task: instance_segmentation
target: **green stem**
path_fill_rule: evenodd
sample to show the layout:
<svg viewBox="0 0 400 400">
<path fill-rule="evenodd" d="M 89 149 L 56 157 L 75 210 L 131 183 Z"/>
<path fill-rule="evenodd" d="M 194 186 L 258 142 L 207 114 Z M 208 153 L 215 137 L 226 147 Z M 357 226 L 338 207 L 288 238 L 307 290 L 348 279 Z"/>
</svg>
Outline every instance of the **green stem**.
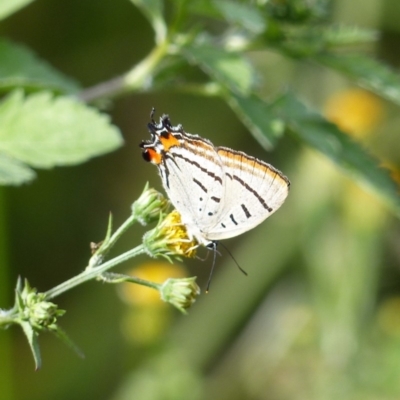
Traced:
<svg viewBox="0 0 400 400">
<path fill-rule="evenodd" d="M 100 275 L 104 272 L 121 263 L 127 260 L 145 252 L 145 249 L 143 245 L 139 245 L 139 246 L 120 255 L 111 260 L 108 261 L 98 267 L 85 269 L 83 272 L 53 288 L 46 292 L 45 293 L 47 301 L 75 287 Z"/>
<path fill-rule="evenodd" d="M 106 251 L 110 250 L 116 242 L 130 226 L 132 226 L 137 220 L 137 219 L 136 215 L 131 215 L 115 232 L 110 238 L 106 246 Z"/>
<path fill-rule="evenodd" d="M 192 95 L 207 97 L 221 97 L 223 93 L 223 90 L 219 84 L 214 82 L 211 82 L 203 84 L 195 84 L 185 83 L 181 85 L 176 85 L 171 89 L 179 93 L 191 94 Z"/>
<path fill-rule="evenodd" d="M 103 245 L 101 245 L 100 249 L 92 256 L 89 262 L 87 269 L 96 268 L 101 264 L 105 256 L 114 245 L 116 242 L 130 226 L 137 221 L 137 216 L 132 214 L 116 231 L 111 237 L 105 240 Z"/>
<path fill-rule="evenodd" d="M 13 309 L 4 313 L 0 313 L 0 327 L 7 327 L 7 325 L 10 325 L 15 324 L 16 317 L 18 316 L 18 313 Z"/>
<path fill-rule="evenodd" d="M 124 75 L 113 79 L 82 91 L 78 96 L 81 101 L 88 102 L 104 98 L 116 97 L 130 91 L 144 90 L 149 79 L 157 66 L 168 52 L 170 44 L 169 40 L 167 39 L 160 43 L 138 64 Z"/>
<path fill-rule="evenodd" d="M 126 274 L 112 273 L 106 273 L 102 275 L 102 278 L 105 282 L 110 283 L 117 283 L 126 282 L 140 284 L 140 285 L 155 289 L 159 291 L 162 285 L 163 284 L 160 284 L 150 281 L 133 276 L 125 275 Z"/>
<path fill-rule="evenodd" d="M 154 71 L 156 67 L 165 56 L 168 52 L 170 44 L 168 40 L 165 40 L 155 47 L 148 56 L 144 59 L 138 64 L 130 71 L 124 75 L 124 82 L 126 86 L 126 90 L 136 90 L 142 88 L 146 83 L 146 82 Z"/>
</svg>

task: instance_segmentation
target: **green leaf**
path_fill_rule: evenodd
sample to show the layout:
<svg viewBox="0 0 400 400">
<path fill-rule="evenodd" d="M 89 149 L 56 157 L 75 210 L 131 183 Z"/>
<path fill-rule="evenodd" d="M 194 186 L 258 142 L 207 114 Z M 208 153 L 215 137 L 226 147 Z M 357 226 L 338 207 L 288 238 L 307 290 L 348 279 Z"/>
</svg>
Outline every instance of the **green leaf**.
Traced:
<svg viewBox="0 0 400 400">
<path fill-rule="evenodd" d="M 167 27 L 164 19 L 163 12 L 163 6 L 164 2 L 161 0 L 131 0 L 133 4 L 139 8 L 143 13 L 149 21 L 152 26 L 156 36 L 156 42 L 159 43 L 166 39 L 167 31 Z"/>
<path fill-rule="evenodd" d="M 250 4 L 247 4 L 224 0 L 214 0 L 214 5 L 228 22 L 232 24 L 236 24 L 249 31 L 255 34 L 258 34 L 264 31 L 266 27 L 266 24 L 263 16 L 258 9 Z"/>
<path fill-rule="evenodd" d="M 335 125 L 330 123 L 317 113 L 309 109 L 292 94 L 288 93 L 278 99 L 272 107 L 272 111 L 278 114 L 286 123 L 291 133 L 303 142 L 322 153 L 329 158 L 355 179 L 371 188 L 393 208 L 398 215 L 400 215 L 400 198 L 396 184 L 391 178 L 388 171 L 379 167 L 379 162 L 373 157 L 366 152 L 360 145 L 338 129 Z"/>
<path fill-rule="evenodd" d="M 28 182 L 34 179 L 36 175 L 34 171 L 27 166 L 20 162 L 4 154 L 0 154 L 0 185 L 19 185 L 23 183 Z"/>
<path fill-rule="evenodd" d="M 78 92 L 78 85 L 72 79 L 68 78 L 56 70 L 43 60 L 38 59 L 34 53 L 26 47 L 12 43 L 4 39 L 0 39 L 0 89 L 8 89 L 18 87 L 24 87 L 32 90 L 47 89 L 59 92 L 70 93 Z"/>
<path fill-rule="evenodd" d="M 113 150 L 122 145 L 122 139 L 118 130 L 110 124 L 109 117 L 100 113 L 95 109 L 89 107 L 75 99 L 64 97 L 53 97 L 49 92 L 41 92 L 25 97 L 21 91 L 14 91 L 0 105 L 0 151 L 32 166 L 40 168 L 48 168 L 58 165 L 71 165 L 80 163 L 90 158 Z"/>
<path fill-rule="evenodd" d="M 0 3 L 0 20 L 4 19 L 15 12 L 24 7 L 33 1 L 34 0 L 1 0 Z"/>
<path fill-rule="evenodd" d="M 197 45 L 182 49 L 185 56 L 189 61 L 199 65 L 201 69 L 221 84 L 237 94 L 245 95 L 249 94 L 253 84 L 253 79 L 255 73 L 250 63 L 243 57 L 236 53 L 228 52 L 221 48 L 209 45 Z"/>
<path fill-rule="evenodd" d="M 51 332 L 53 333 L 62 341 L 76 353 L 79 357 L 84 358 L 85 358 L 85 356 L 81 349 L 72 341 L 64 330 L 62 330 L 58 325 L 57 328 Z"/>
<path fill-rule="evenodd" d="M 356 80 L 361 86 L 399 105 L 400 105 L 400 76 L 385 65 L 375 60 L 363 55 L 357 54 L 342 54 L 338 55 L 334 54 L 324 53 L 325 54 L 316 55 L 314 59 L 318 62 L 326 66 L 337 70 L 347 75 L 351 78 Z"/>
<path fill-rule="evenodd" d="M 37 332 L 33 329 L 29 322 L 24 321 L 20 321 L 19 323 L 23 330 L 27 339 L 32 352 L 35 364 L 35 369 L 37 370 L 41 368 L 41 357 L 39 345 Z"/>
<path fill-rule="evenodd" d="M 284 123 L 270 110 L 268 104 L 255 95 L 244 97 L 231 93 L 228 102 L 231 107 L 257 140 L 266 149 L 272 149 L 276 143 L 278 138 L 283 134 Z"/>
</svg>

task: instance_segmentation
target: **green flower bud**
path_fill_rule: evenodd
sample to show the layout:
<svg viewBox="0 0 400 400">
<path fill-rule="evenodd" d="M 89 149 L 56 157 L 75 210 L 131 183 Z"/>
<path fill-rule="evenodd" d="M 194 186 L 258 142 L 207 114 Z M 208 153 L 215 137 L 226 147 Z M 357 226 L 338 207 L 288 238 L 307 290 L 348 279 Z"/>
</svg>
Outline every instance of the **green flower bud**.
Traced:
<svg viewBox="0 0 400 400">
<path fill-rule="evenodd" d="M 200 293 L 200 287 L 195 283 L 196 277 L 191 277 L 189 278 L 176 279 L 170 278 L 162 284 L 160 289 L 161 299 L 166 302 L 169 302 L 182 312 L 186 314 L 186 310 L 195 302 L 196 298 Z"/>
<path fill-rule="evenodd" d="M 46 297 L 44 293 L 37 293 L 36 289 L 30 287 L 29 283 L 25 280 L 25 285 L 23 289 L 19 294 L 19 302 L 20 318 L 25 321 L 29 321 L 30 325 L 37 330 L 42 330 L 44 329 L 53 330 L 57 329 L 56 323 L 58 317 L 63 315 L 66 311 L 58 309 L 57 305 L 46 300 Z"/>
<path fill-rule="evenodd" d="M 152 188 L 148 189 L 146 184 L 145 189 L 139 198 L 132 205 L 132 213 L 138 220 L 142 225 L 145 225 L 158 219 L 159 219 L 161 213 L 165 213 L 169 207 L 169 201 L 159 192 Z"/>
</svg>

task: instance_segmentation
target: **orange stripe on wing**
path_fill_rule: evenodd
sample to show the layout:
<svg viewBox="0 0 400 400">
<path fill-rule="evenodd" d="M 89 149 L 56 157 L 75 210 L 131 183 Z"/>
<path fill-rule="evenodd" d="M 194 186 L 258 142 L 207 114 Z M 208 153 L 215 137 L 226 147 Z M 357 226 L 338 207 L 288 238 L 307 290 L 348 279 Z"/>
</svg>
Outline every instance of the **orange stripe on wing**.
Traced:
<svg viewBox="0 0 400 400">
<path fill-rule="evenodd" d="M 170 148 L 176 146 L 180 146 L 180 142 L 173 134 L 169 132 L 167 137 L 165 137 L 161 135 L 160 134 L 159 139 L 162 144 L 165 151 L 169 151 Z"/>
<path fill-rule="evenodd" d="M 186 138 L 185 136 L 185 141 L 182 146 L 189 151 L 199 155 L 200 156 L 212 161 L 217 162 L 216 157 L 216 153 L 215 149 L 212 144 L 208 141 L 201 138 Z"/>
<path fill-rule="evenodd" d="M 253 157 L 249 156 L 242 152 L 237 151 L 224 148 L 219 148 L 217 151 L 223 162 L 223 164 L 232 169 L 239 168 L 246 172 L 253 173 L 251 174 L 259 173 L 261 176 L 266 174 L 276 181 L 279 180 L 282 185 L 289 186 L 290 184 L 288 179 L 277 170 L 271 166 L 264 162 Z"/>
</svg>

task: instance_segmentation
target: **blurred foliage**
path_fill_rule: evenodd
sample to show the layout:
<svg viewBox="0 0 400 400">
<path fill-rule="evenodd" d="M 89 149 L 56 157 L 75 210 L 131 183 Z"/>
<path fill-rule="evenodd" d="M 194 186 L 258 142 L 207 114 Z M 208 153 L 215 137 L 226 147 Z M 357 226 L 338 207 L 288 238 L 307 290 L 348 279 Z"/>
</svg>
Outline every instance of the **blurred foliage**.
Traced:
<svg viewBox="0 0 400 400">
<path fill-rule="evenodd" d="M 42 341 L 44 370 L 34 375 L 27 348 L 15 330 L 0 332 L 0 386 L 5 399 L 82 398 L 113 399 L 328 399 L 396 399 L 400 398 L 399 270 L 399 199 L 398 188 L 400 142 L 398 138 L 400 91 L 398 48 L 400 31 L 391 21 L 400 14 L 397 0 L 351 2 L 320 0 L 219 1 L 149 0 L 81 2 L 5 0 L 0 7 L 0 88 L 4 95 L 0 103 L 0 183 L 18 185 L 39 176 L 30 186 L 4 188 L 0 193 L 0 299 L 6 308 L 18 274 L 26 276 L 37 286 L 51 286 L 79 272 L 89 257 L 87 243 L 100 236 L 109 210 L 124 216 L 146 180 L 145 171 L 137 152 L 133 158 L 130 146 L 144 138 L 144 129 L 151 106 L 169 113 L 174 124 L 182 122 L 187 130 L 265 158 L 264 149 L 276 151 L 268 157 L 292 180 L 292 191 L 283 210 L 257 229 L 229 242 L 229 249 L 250 274 L 247 278 L 228 267 L 218 269 L 209 295 L 203 296 L 188 317 L 179 317 L 159 301 L 144 302 L 124 293 L 135 304 L 122 306 L 110 288 L 88 285 L 66 297 L 66 327 L 88 357 L 84 363 L 44 336 Z M 123 131 L 128 148 L 82 165 L 88 159 L 116 149 L 123 143 L 119 131 Z M 164 279 L 167 268 L 152 265 L 150 273 Z M 380 9 L 375 25 L 368 25 L 370 8 Z M 135 231 L 121 246 L 130 246 L 144 233 Z M 206 279 L 208 262 L 194 269 L 201 279 Z M 75 168 L 40 171 L 32 168 L 48 168 L 75 164 Z M 243 124 L 261 146 L 252 146 Z M 378 59 L 390 53 L 391 68 Z"/>
</svg>

